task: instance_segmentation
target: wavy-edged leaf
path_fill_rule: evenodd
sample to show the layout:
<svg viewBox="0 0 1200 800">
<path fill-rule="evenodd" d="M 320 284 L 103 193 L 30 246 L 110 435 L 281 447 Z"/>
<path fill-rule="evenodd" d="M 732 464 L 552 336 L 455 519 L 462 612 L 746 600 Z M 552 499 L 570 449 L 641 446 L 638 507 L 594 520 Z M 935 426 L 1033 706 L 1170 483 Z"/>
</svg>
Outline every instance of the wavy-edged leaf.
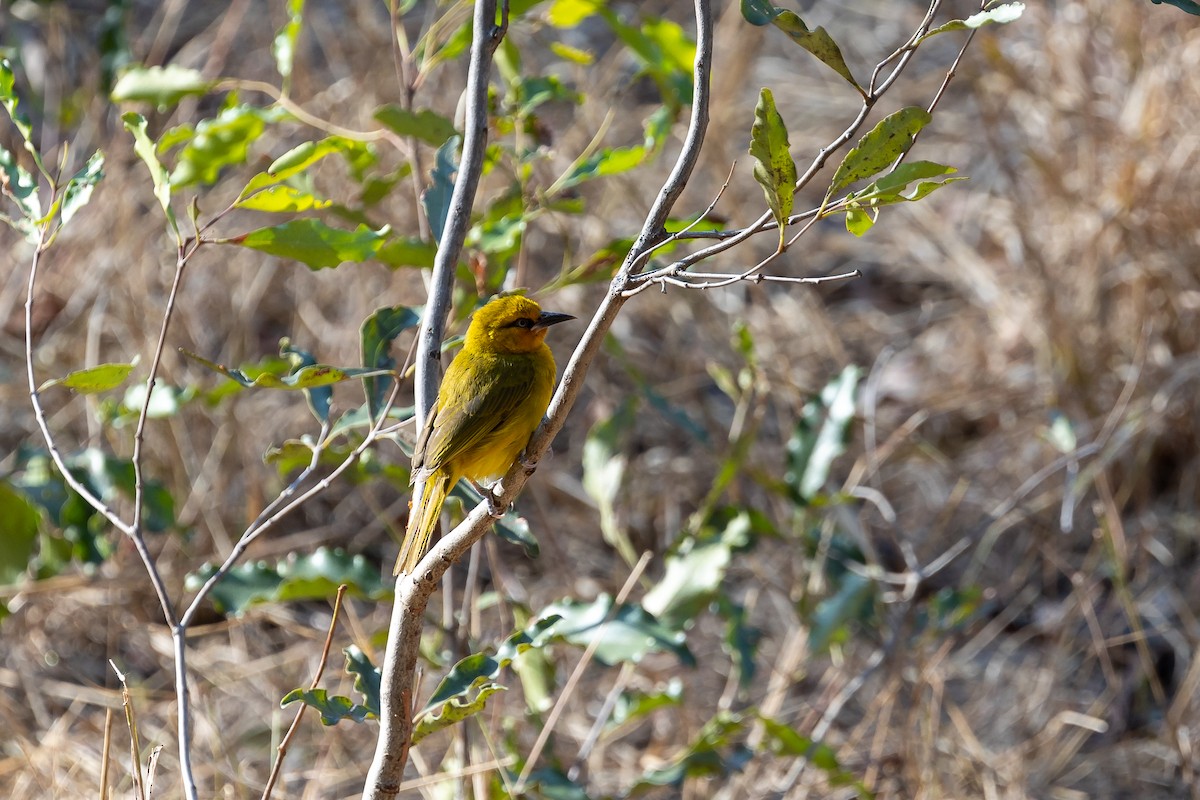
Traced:
<svg viewBox="0 0 1200 800">
<path fill-rule="evenodd" d="M 762 188 L 779 230 L 779 247 L 781 251 L 786 237 L 786 225 L 792 211 L 797 173 L 794 161 L 790 155 L 790 147 L 786 125 L 777 110 L 770 89 L 762 88 L 755 110 L 749 152 L 755 161 L 753 172 L 755 178 Z"/>
<path fill-rule="evenodd" d="M 472 654 L 460 660 L 440 683 L 419 715 L 426 715 L 445 703 L 469 697 L 470 693 L 485 685 L 494 685 L 502 669 L 508 667 L 519 654 L 533 647 L 543 647 L 549 638 L 548 632 L 554 630 L 560 619 L 555 613 L 547 611 L 524 629 L 513 633 L 502 642 L 493 656 L 482 652 Z"/>
<path fill-rule="evenodd" d="M 350 592 L 357 597 L 378 600 L 389 598 L 394 590 L 382 581 L 378 567 L 361 555 L 352 555 L 341 549 L 320 547 L 310 553 L 296 556 L 271 564 L 260 562 L 237 565 L 213 587 L 210 597 L 218 612 L 240 615 L 253 606 L 264 603 L 327 599 L 335 595 L 339 586 L 346 583 Z M 216 571 L 216 565 L 206 564 L 186 578 L 186 587 L 193 591 L 202 586 Z"/>
<path fill-rule="evenodd" d="M 831 195 L 860 180 L 873 176 L 884 170 L 911 147 L 915 135 L 932 120 L 931 115 L 924 108 L 909 106 L 890 114 L 860 139 L 857 145 L 849 151 L 835 173 L 829 191 Z"/>
<path fill-rule="evenodd" d="M 879 207 L 904 202 L 914 202 L 927 196 L 934 191 L 951 183 L 966 180 L 966 177 L 943 177 L 957 172 L 955 168 L 927 161 L 916 161 L 902 164 L 892 172 L 869 185 L 861 191 L 848 196 L 844 204 L 847 230 L 857 236 L 863 235 L 872 227 L 877 219 Z M 943 180 L 924 180 L 939 177 Z M 910 188 L 915 181 L 917 186 Z"/>
<path fill-rule="evenodd" d="M 836 72 L 854 87 L 860 94 L 864 93 L 846 63 L 838 45 L 822 26 L 810 30 L 799 16 L 792 11 L 775 9 L 780 12 L 771 19 L 771 23 L 788 35 L 792 40 Z"/>
<path fill-rule="evenodd" d="M 388 225 L 376 231 L 362 224 L 352 231 L 330 227 L 317 219 L 301 219 L 274 226 L 259 229 L 239 236 L 217 240 L 217 243 L 238 245 L 279 257 L 297 260 L 313 269 L 336 267 L 345 262 L 363 262 L 373 257 L 387 239 L 390 229 Z"/>
<path fill-rule="evenodd" d="M 422 716 L 414 728 L 411 743 L 415 745 L 428 735 L 456 724 L 484 710 L 488 699 L 494 694 L 508 688 L 496 683 L 485 682 L 473 687 L 474 694 L 469 698 L 454 698 L 442 705 L 439 713 L 429 713 Z"/>
<path fill-rule="evenodd" d="M 161 111 L 175 105 L 184 97 L 205 95 L 216 85 L 214 81 L 206 80 L 198 70 L 172 65 L 167 66 L 135 67 L 124 72 L 113 87 L 110 98 L 115 102 L 144 102 L 153 104 Z"/>
</svg>

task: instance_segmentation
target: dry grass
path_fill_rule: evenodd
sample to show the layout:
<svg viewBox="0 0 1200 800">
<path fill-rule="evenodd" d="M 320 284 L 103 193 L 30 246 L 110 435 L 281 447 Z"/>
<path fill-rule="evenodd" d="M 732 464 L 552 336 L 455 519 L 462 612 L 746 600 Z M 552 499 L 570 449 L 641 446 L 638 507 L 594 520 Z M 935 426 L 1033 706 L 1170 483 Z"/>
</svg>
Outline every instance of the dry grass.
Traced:
<svg viewBox="0 0 1200 800">
<path fill-rule="evenodd" d="M 636 543 L 661 552 L 708 489 L 732 412 L 705 372 L 709 362 L 740 367 L 729 341 L 733 320 L 743 320 L 755 338 L 767 386 L 754 461 L 768 471 L 782 464 L 781 447 L 804 401 L 847 362 L 869 368 L 859 431 L 837 474 L 868 501 L 838 520 L 890 564 L 927 564 L 962 540 L 967 550 L 919 591 L 979 587 L 984 611 L 968 628 L 916 634 L 920 603 L 884 606 L 879 625 L 830 656 L 810 657 L 799 607 L 815 579 L 794 538 L 763 542 L 732 569 L 726 587 L 763 631 L 759 680 L 732 706 L 759 705 L 805 734 L 821 730 L 844 764 L 881 798 L 1194 798 L 1198 712 L 1200 424 L 1200 168 L 1200 27 L 1169 7 L 1084 1 L 1029 6 L 1020 23 L 981 35 L 919 149 L 972 177 L 918 205 L 893 211 L 861 242 L 827 227 L 789 257 L 796 275 L 860 267 L 865 277 L 837 289 L 740 287 L 712 294 L 642 294 L 614 331 L 625 355 L 606 360 L 522 504 L 542 532 L 544 556 L 534 563 L 490 540 L 480 569 L 503 603 L 470 609 L 465 626 L 470 644 L 493 642 L 514 626 L 508 607 L 619 589 L 628 571 L 603 541 L 578 475 L 584 432 L 635 390 L 626 362 L 709 432 L 707 448 L 646 410 L 631 433 L 623 519 Z M 130 547 L 92 575 L 61 577 L 11 590 L 0 659 L 0 794 L 15 798 L 96 796 L 107 707 L 114 709 L 113 788 L 129 794 L 128 749 L 110 657 L 128 673 L 144 744 L 167 743 L 158 772 L 168 795 L 176 792 L 169 637 Z M 79 121 L 75 152 L 105 148 L 109 172 L 93 203 L 52 252 L 43 286 L 65 302 L 37 344 L 40 376 L 150 352 L 172 260 L 141 166 L 91 82 L 95 56 L 86 44 L 100 12 L 51 3 L 23 22 L 0 9 L 1 44 L 18 48 L 48 106 L 66 97 Z M 230 364 L 272 353 L 284 334 L 335 364 L 353 361 L 358 322 L 378 305 L 422 300 L 418 276 L 371 265 L 314 272 L 237 252 L 208 253 L 190 271 L 172 342 Z M 314 672 L 330 610 L 315 605 L 261 608 L 238 620 L 213 619 L 191 639 L 199 781 L 212 797 L 257 797 L 289 715 L 276 700 Z M 288 398 L 261 392 L 151 426 L 151 470 L 173 486 L 189 534 L 154 541 L 170 586 L 204 558 L 223 553 L 280 482 L 260 461 L 267 445 L 307 429 L 306 413 Z M 743 149 L 757 87 L 771 85 L 791 128 L 794 153 L 811 153 L 842 127 L 848 94 L 784 41 L 739 25 L 735 6 L 719 24 L 719 97 L 705 163 L 682 207 L 703 208 Z M 311 31 L 292 93 L 311 111 L 349 126 L 369 127 L 369 109 L 396 98 L 378 3 L 310 4 Z M 682 673 L 672 659 L 650 659 L 629 680 L 643 690 L 680 674 L 688 703 L 605 740 L 585 765 L 594 797 L 619 791 L 646 768 L 674 756 L 726 699 L 729 679 L 718 620 L 701 618 L 691 636 L 701 667 Z M 205 16 L 204 3 L 156 4 L 132 51 L 226 74 L 271 79 L 265 42 L 281 19 L 263 23 L 252 3 L 233 3 L 243 25 Z M 335 543 L 388 564 L 404 500 L 393 487 L 336 487 L 255 548 L 254 559 Z M 344 797 L 358 792 L 371 750 L 370 728 L 308 724 L 292 746 L 278 797 Z M 539 280 L 635 226 L 657 178 L 641 174 L 612 181 L 579 228 L 535 232 L 530 267 Z M 684 797 L 845 797 L 853 793 L 789 758 L 757 758 L 735 777 L 687 784 Z M 492 760 L 497 739 L 533 740 L 516 686 L 462 739 L 418 747 L 417 772 Z M 919 10 L 892 3 L 886 9 L 849 8 L 826 23 L 858 64 L 890 48 Z M 1072 531 L 1061 532 L 1063 471 L 1030 481 L 1059 456 L 1043 436 L 1053 411 L 1063 413 L 1098 454 L 1084 462 Z M 36 440 L 23 386 L 20 341 L 0 333 L 0 402 L 10 415 L 0 431 L 0 455 Z M 568 764 L 618 673 L 592 665 L 558 729 L 552 751 Z M 555 140 L 567 158 L 601 122 L 623 73 L 620 62 L 603 59 L 589 74 L 602 82 Z M 84 401 L 52 398 L 51 423 L 66 443 L 129 450 L 128 431 L 100 431 Z M 378 661 L 386 609 L 351 602 L 338 646 L 354 641 Z M 0 234 L 13 267 L 0 277 L 0 319 L 20 312 L 28 251 L 6 230 Z M 762 198 L 744 162 L 719 210 L 738 224 L 758 214 Z M 953 52 L 933 47 L 895 102 L 928 99 Z M 746 478 L 733 495 L 787 521 L 791 512 Z M 586 315 L 596 288 L 561 292 L 557 306 Z M 168 381 L 209 380 L 178 359 L 167 361 Z M 453 68 L 418 101 L 457 94 Z M 465 571 L 454 578 L 444 619 L 462 602 Z M 403 197 L 388 211 L 398 227 L 415 217 Z M 186 106 L 153 130 L 213 109 Z M 209 209 L 236 190 L 235 179 L 214 188 Z M 332 668 L 325 685 L 347 695 L 349 683 Z M 579 652 L 559 650 L 561 682 Z M 263 156 L 294 143 L 265 140 Z"/>
</svg>

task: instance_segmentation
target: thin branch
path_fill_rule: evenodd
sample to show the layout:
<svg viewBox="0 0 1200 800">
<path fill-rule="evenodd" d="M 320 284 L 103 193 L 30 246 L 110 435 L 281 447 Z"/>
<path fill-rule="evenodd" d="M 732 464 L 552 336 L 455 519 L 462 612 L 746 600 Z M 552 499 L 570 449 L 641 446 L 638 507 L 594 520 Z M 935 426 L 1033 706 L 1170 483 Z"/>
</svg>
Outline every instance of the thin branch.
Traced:
<svg viewBox="0 0 1200 800">
<path fill-rule="evenodd" d="M 366 780 L 363 800 L 378 800 L 395 797 L 399 790 L 412 729 L 413 678 L 418 657 L 424 611 L 443 573 L 487 532 L 493 521 L 486 501 L 477 505 L 462 523 L 433 546 L 413 573 L 402 576 L 397 583 L 395 604 L 389 629 L 389 648 L 383 668 L 381 726 L 376 752 Z M 687 135 L 675 165 L 656 200 L 640 234 L 565 369 L 545 419 L 528 444 L 524 461 L 532 466 L 546 452 L 578 396 L 589 367 L 625 300 L 622 293 L 628 287 L 633 267 L 644 251 L 664 237 L 664 226 L 673 205 L 689 179 L 697 161 L 707 127 L 712 55 L 712 14 L 709 0 L 695 0 L 697 43 L 694 71 L 694 97 Z M 495 501 L 503 508 L 513 502 L 534 469 L 518 462 L 506 473 Z"/>
<path fill-rule="evenodd" d="M 308 704 L 301 703 L 293 721 L 277 748 L 277 756 L 261 796 L 262 800 L 269 800 L 282 769 L 282 764 L 290 743 L 297 731 Z M 310 690 L 317 688 L 324 674 L 345 593 L 348 587 L 345 583 L 338 587 L 334 603 L 332 616 L 316 672 L 309 686 Z"/>
<path fill-rule="evenodd" d="M 513 794 L 519 796 L 524 792 L 525 784 L 549 738 L 565 705 L 592 659 L 596 650 L 604 639 L 605 632 L 641 576 L 652 557 L 651 551 L 644 551 L 639 560 L 634 566 L 614 600 L 613 605 L 608 614 L 597 630 L 558 696 L 554 705 L 546 719 L 530 752 L 514 788 Z"/>
</svg>

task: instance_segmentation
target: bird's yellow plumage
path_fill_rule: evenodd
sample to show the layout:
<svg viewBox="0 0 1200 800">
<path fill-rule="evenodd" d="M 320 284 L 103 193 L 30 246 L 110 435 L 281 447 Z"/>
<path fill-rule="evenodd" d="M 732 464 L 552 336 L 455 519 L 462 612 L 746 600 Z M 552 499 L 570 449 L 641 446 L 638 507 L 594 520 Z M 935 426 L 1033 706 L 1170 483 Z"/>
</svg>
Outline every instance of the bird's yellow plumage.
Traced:
<svg viewBox="0 0 1200 800">
<path fill-rule="evenodd" d="M 447 494 L 461 477 L 477 481 L 502 476 L 523 450 L 548 407 L 556 379 L 556 365 L 545 339 L 548 327 L 574 317 L 542 310 L 535 301 L 518 295 L 494 298 L 476 313 L 468 329 L 464 346 L 447 370 L 436 401 L 417 440 L 413 458 L 413 480 L 424 478 L 422 495 L 414 500 L 404 540 L 393 574 L 411 573 L 425 552 Z"/>
</svg>

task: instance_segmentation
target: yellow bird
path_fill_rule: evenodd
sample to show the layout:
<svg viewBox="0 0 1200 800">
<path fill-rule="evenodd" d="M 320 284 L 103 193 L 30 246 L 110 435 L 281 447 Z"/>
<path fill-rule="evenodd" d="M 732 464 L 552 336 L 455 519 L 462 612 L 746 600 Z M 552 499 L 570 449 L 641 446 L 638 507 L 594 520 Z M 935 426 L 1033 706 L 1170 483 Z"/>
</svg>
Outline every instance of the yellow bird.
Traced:
<svg viewBox="0 0 1200 800">
<path fill-rule="evenodd" d="M 467 330 L 464 346 L 446 371 L 435 403 L 416 442 L 412 463 L 414 484 L 420 476 L 424 481 L 422 495 L 414 499 L 405 535 L 393 574 L 412 573 L 425 552 L 447 494 L 461 478 L 479 481 L 501 477 L 521 453 L 547 410 L 556 379 L 556 364 L 545 340 L 548 327 L 575 318 L 570 315 L 543 311 L 536 302 L 524 296 L 498 296 L 476 312 Z"/>
</svg>

